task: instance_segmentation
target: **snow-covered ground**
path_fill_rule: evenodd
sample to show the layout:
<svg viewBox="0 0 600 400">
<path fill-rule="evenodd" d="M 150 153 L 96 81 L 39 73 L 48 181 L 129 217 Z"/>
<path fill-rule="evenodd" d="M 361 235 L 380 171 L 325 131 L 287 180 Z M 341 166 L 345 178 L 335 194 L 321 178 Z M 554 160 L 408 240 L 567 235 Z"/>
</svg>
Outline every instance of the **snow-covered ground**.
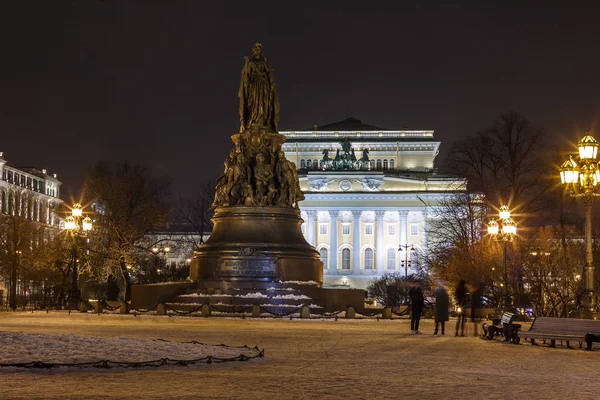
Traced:
<svg viewBox="0 0 600 400">
<path fill-rule="evenodd" d="M 2 312 L 0 318 L 0 360 L 39 360 L 38 354 L 81 360 L 88 356 L 105 357 L 101 350 L 112 349 L 111 360 L 118 357 L 159 356 L 166 357 L 193 356 L 219 350 L 221 344 L 264 348 L 266 357 L 245 362 L 152 368 L 118 368 L 110 369 L 82 368 L 36 369 L 0 368 L 0 399 L 187 399 L 210 398 L 245 399 L 282 398 L 291 399 L 353 398 L 496 399 L 506 398 L 537 399 L 591 399 L 600 397 L 600 346 L 595 345 L 593 351 L 539 346 L 506 344 L 498 340 L 488 341 L 472 336 L 454 337 L 451 320 L 445 336 L 434 336 L 432 320 L 421 320 L 421 335 L 411 335 L 408 320 L 347 320 L 251 319 L 150 316 L 49 313 L 14 313 Z M 170 340 L 163 348 L 155 346 L 158 338 Z M 177 342 L 199 341 L 207 346 Z M 60 353 L 61 341 L 67 348 Z"/>
<path fill-rule="evenodd" d="M 213 362 L 232 362 L 248 358 L 256 358 L 262 356 L 260 350 L 247 347 L 237 347 L 209 345 L 195 341 L 183 342 L 175 342 L 162 339 L 152 340 L 129 337 L 103 337 L 67 334 L 56 334 L 21 332 L 0 332 L 0 368 L 20 368 L 29 367 L 32 362 L 35 367 L 53 368 L 58 367 L 122 367 L 155 366 L 187 364 L 197 364 Z"/>
</svg>

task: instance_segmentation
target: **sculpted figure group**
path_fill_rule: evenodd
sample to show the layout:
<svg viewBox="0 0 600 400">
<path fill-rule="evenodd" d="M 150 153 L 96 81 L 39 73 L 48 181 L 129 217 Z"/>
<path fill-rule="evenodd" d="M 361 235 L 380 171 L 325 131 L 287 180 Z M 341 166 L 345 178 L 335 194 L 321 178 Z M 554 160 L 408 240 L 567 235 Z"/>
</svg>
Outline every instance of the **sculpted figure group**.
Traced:
<svg viewBox="0 0 600 400">
<path fill-rule="evenodd" d="M 283 151 L 279 149 L 275 152 L 271 151 L 268 134 L 263 143 L 254 147 L 250 146 L 239 152 L 235 149 L 231 151 L 229 159 L 225 163 L 225 172 L 217 182 L 216 193 L 213 207 L 242 205 L 247 206 L 269 206 L 292 207 L 298 208 L 298 202 L 305 198 L 300 188 L 298 174 L 294 163 L 286 159 Z M 265 134 L 254 132 L 252 138 L 248 135 L 247 140 L 255 139 Z M 241 145 L 240 150 L 246 147 Z"/>
<path fill-rule="evenodd" d="M 298 207 L 298 202 L 305 198 L 300 188 L 295 164 L 286 159 L 281 147 L 286 138 L 278 133 L 279 106 L 273 73 L 262 53 L 262 45 L 255 43 L 252 49 L 252 58 L 245 57 L 245 63 L 242 69 L 239 93 L 240 132 L 231 136 L 234 147 L 225 163 L 225 173 L 218 179 L 213 207 L 234 206 L 261 206 Z"/>
</svg>

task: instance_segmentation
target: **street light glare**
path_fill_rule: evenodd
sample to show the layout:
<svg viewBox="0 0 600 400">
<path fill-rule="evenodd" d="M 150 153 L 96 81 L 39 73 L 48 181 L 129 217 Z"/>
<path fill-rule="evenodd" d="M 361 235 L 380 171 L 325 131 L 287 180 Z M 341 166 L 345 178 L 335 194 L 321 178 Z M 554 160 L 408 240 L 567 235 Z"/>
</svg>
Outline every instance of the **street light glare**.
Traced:
<svg viewBox="0 0 600 400">
<path fill-rule="evenodd" d="M 71 212 L 73 217 L 81 217 L 82 215 L 82 208 L 81 204 L 77 203 L 75 203 L 72 208 Z"/>
<path fill-rule="evenodd" d="M 585 160 L 583 159 L 595 160 L 597 159 L 598 143 L 595 138 L 590 135 L 586 135 L 580 140 L 578 144 L 580 159 Z"/>
<path fill-rule="evenodd" d="M 76 226 L 75 220 L 73 216 L 69 216 L 65 218 L 65 222 L 64 223 L 65 229 L 70 230 L 70 231 L 75 230 Z"/>
<path fill-rule="evenodd" d="M 502 205 L 500 208 L 499 213 L 499 217 L 504 220 L 510 218 L 510 214 L 511 214 L 508 206 L 506 205 Z"/>
</svg>

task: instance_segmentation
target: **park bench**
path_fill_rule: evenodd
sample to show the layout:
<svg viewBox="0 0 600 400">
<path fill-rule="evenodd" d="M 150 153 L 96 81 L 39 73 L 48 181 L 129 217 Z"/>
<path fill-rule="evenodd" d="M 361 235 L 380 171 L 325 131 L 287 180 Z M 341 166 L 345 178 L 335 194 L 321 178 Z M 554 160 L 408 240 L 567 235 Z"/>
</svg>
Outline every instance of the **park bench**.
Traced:
<svg viewBox="0 0 600 400">
<path fill-rule="evenodd" d="M 550 346 L 555 348 L 556 340 L 566 341 L 567 348 L 570 342 L 579 342 L 580 349 L 584 341 L 587 346 L 587 350 L 591 350 L 593 342 L 600 342 L 600 321 L 583 319 L 568 318 L 538 317 L 534 321 L 531 327 L 528 331 L 519 332 L 519 337 L 530 340 L 531 344 L 534 345 L 536 339 L 545 341 L 550 340 Z"/>
<path fill-rule="evenodd" d="M 483 331 L 483 336 L 489 340 L 493 339 L 496 335 L 502 335 L 505 341 L 511 341 L 517 344 L 520 342 L 520 338 L 518 334 L 522 324 L 515 324 L 514 322 L 518 314 L 505 312 L 501 319 L 493 319 L 491 324 L 483 323 L 482 327 Z"/>
</svg>

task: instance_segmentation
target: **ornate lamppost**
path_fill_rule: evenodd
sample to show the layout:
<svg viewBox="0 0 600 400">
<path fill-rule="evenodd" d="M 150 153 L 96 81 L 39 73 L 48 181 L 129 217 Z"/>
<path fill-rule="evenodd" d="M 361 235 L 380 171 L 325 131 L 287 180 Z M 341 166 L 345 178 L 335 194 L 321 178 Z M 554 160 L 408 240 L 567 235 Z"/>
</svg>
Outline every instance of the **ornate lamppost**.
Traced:
<svg viewBox="0 0 600 400">
<path fill-rule="evenodd" d="M 87 235 L 92 229 L 92 219 L 88 216 L 83 217 L 83 209 L 80 203 L 75 203 L 71 208 L 71 215 L 66 217 L 64 223 L 64 227 L 68 234 L 73 239 L 72 254 L 71 283 L 70 296 L 70 307 L 73 306 L 78 309 L 80 297 L 80 292 L 78 288 L 78 241 L 82 238 L 87 237 Z"/>
<path fill-rule="evenodd" d="M 598 149 L 599 143 L 590 135 L 586 135 L 578 143 L 579 156 L 574 159 L 572 155 L 562 164 L 560 170 L 561 182 L 566 186 L 568 194 L 574 197 L 582 197 L 585 209 L 585 229 L 586 261 L 584 274 L 584 290 L 582 302 L 582 313 L 585 318 L 595 318 L 596 308 L 596 300 L 594 284 L 595 268 L 593 264 L 592 245 L 592 213 L 593 197 L 600 195 L 599 191 L 600 187 L 600 169 L 598 163 Z"/>
<path fill-rule="evenodd" d="M 405 245 L 400 244 L 399 247 L 398 251 L 402 251 L 404 248 L 405 255 L 405 259 L 400 261 L 404 261 L 405 277 L 406 278 L 407 278 L 408 264 L 408 254 L 410 250 L 411 254 L 415 251 L 414 246 L 415 245 L 409 244 L 403 244 Z"/>
<path fill-rule="evenodd" d="M 503 243 L 503 310 L 506 311 L 510 304 L 510 298 L 508 294 L 507 262 L 507 244 L 513 240 L 517 230 L 517 226 L 513 219 L 510 216 L 510 211 L 508 205 L 504 205 L 500 207 L 498 222 L 493 219 L 488 222 L 488 232 L 493 240 L 504 242 Z"/>
</svg>

